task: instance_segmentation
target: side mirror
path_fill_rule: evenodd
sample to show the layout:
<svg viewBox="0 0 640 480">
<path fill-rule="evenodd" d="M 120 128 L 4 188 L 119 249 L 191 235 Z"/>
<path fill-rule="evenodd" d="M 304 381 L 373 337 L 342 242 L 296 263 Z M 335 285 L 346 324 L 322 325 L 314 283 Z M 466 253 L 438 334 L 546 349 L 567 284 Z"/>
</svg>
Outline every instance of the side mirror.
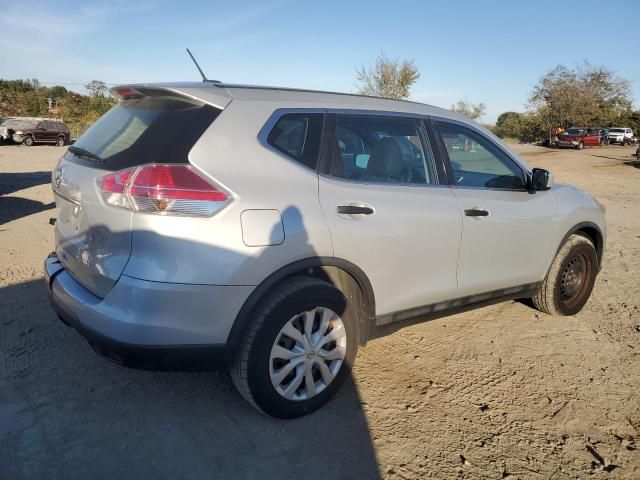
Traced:
<svg viewBox="0 0 640 480">
<path fill-rule="evenodd" d="M 547 170 L 538 168 L 532 168 L 530 190 L 532 192 L 549 190 L 553 184 L 553 177 L 552 173 Z"/>
</svg>

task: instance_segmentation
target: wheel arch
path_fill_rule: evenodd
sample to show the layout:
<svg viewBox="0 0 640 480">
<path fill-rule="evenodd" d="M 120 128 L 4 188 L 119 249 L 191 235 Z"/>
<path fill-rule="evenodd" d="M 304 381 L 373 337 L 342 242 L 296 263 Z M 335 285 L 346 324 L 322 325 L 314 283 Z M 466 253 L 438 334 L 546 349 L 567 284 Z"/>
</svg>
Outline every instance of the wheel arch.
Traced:
<svg viewBox="0 0 640 480">
<path fill-rule="evenodd" d="M 333 257 L 311 257 L 291 263 L 277 270 L 259 284 L 247 298 L 236 317 L 226 344 L 226 351 L 227 360 L 231 359 L 236 347 L 243 337 L 249 326 L 253 314 L 270 292 L 284 280 L 293 276 L 308 276 L 322 279 L 334 285 L 359 306 L 359 345 L 364 345 L 369 337 L 369 329 L 372 320 L 375 316 L 375 299 L 373 289 L 367 275 L 358 267 L 349 261 Z"/>
<path fill-rule="evenodd" d="M 601 229 L 594 222 L 584 221 L 586 222 L 581 222 L 573 226 L 563 237 L 558 247 L 557 251 L 559 251 L 571 235 L 578 233 L 580 233 L 588 237 L 593 243 L 596 249 L 598 262 L 598 269 L 601 268 L 604 249 L 604 238 Z"/>
</svg>

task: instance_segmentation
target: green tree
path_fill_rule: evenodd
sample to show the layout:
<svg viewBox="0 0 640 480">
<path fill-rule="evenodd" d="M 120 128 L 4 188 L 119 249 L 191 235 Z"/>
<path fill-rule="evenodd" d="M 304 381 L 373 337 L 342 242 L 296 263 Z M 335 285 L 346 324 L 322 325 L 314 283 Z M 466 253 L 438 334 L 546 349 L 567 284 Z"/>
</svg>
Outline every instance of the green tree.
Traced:
<svg viewBox="0 0 640 480">
<path fill-rule="evenodd" d="M 58 99 L 64 96 L 64 95 L 67 91 L 66 87 L 60 86 L 54 86 L 49 89 L 49 94 L 50 98 Z"/>
<path fill-rule="evenodd" d="M 362 95 L 382 97 L 396 99 L 407 99 L 410 95 L 410 89 L 421 76 L 414 64 L 413 60 L 390 60 L 382 52 L 377 58 L 374 66 L 367 68 L 363 66 L 357 70 L 358 93 Z"/>
<path fill-rule="evenodd" d="M 566 128 L 572 126 L 611 126 L 619 117 L 630 114 L 631 100 L 630 86 L 628 81 L 601 67 L 595 68 L 586 62 L 572 70 L 561 64 L 543 76 L 535 86 L 529 98 L 529 107 L 536 112 L 549 138 L 553 136 L 555 128 L 560 127 Z"/>
<path fill-rule="evenodd" d="M 465 97 L 464 99 L 460 99 L 455 105 L 451 105 L 450 109 L 455 112 L 459 113 L 473 120 L 477 120 L 481 118 L 485 113 L 486 109 L 485 103 L 473 104 Z"/>
<path fill-rule="evenodd" d="M 93 80 L 84 86 L 88 90 L 91 97 L 100 96 L 104 96 L 107 91 L 107 86 L 104 81 L 97 80 Z"/>
<path fill-rule="evenodd" d="M 640 110 L 631 112 L 630 112 L 624 117 L 618 120 L 619 126 L 630 127 L 633 131 L 634 135 L 640 137 Z"/>
<path fill-rule="evenodd" d="M 509 138 L 515 138 L 519 139 L 522 133 L 523 114 L 511 111 L 502 113 L 497 119 L 496 124 L 493 130 L 495 134 L 502 138 L 508 137 Z"/>
</svg>

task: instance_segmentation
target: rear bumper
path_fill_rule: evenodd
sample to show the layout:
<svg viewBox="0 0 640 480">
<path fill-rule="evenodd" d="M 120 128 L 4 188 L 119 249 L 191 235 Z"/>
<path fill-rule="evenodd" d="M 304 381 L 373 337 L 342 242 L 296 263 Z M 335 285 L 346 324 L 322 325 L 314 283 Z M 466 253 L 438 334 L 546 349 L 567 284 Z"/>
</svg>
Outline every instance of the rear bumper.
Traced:
<svg viewBox="0 0 640 480">
<path fill-rule="evenodd" d="M 95 296 L 76 281 L 54 255 L 46 259 L 44 267 L 45 280 L 49 288 L 51 304 L 61 320 L 79 332 L 97 352 L 117 363 L 136 368 L 147 368 L 171 370 L 215 370 L 224 366 L 227 349 L 226 341 L 237 314 L 253 287 L 172 284 L 146 281 L 123 276 L 104 299 Z"/>
</svg>

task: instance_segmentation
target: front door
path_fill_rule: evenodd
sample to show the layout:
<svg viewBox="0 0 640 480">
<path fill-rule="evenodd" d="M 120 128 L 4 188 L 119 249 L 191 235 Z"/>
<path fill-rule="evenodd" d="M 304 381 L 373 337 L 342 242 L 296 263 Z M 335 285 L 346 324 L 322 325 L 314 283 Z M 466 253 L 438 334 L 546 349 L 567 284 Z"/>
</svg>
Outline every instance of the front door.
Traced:
<svg viewBox="0 0 640 480">
<path fill-rule="evenodd" d="M 370 280 L 375 294 L 377 316 L 384 315 L 457 297 L 456 268 L 460 238 L 461 218 L 456 199 L 443 178 L 439 181 L 433 156 L 421 120 L 396 116 L 331 113 L 327 115 L 321 163 L 327 166 L 319 179 L 319 194 L 321 206 L 331 234 L 335 256 L 349 261 L 361 268 Z"/>
<path fill-rule="evenodd" d="M 458 275 L 461 296 L 472 295 L 523 286 L 543 280 L 554 253 L 557 224 L 555 203 L 551 191 L 539 191 L 531 194 L 526 189 L 527 175 L 521 166 L 499 146 L 481 132 L 453 122 L 439 121 L 434 123 L 444 143 L 452 176 L 453 192 L 458 200 L 463 219 L 463 226 Z"/>
<path fill-rule="evenodd" d="M 47 121 L 41 121 L 38 127 L 34 132 L 34 139 L 36 142 L 40 142 L 44 143 L 53 141 L 52 138 L 53 133 L 52 132 L 52 127 L 51 122 Z"/>
</svg>

